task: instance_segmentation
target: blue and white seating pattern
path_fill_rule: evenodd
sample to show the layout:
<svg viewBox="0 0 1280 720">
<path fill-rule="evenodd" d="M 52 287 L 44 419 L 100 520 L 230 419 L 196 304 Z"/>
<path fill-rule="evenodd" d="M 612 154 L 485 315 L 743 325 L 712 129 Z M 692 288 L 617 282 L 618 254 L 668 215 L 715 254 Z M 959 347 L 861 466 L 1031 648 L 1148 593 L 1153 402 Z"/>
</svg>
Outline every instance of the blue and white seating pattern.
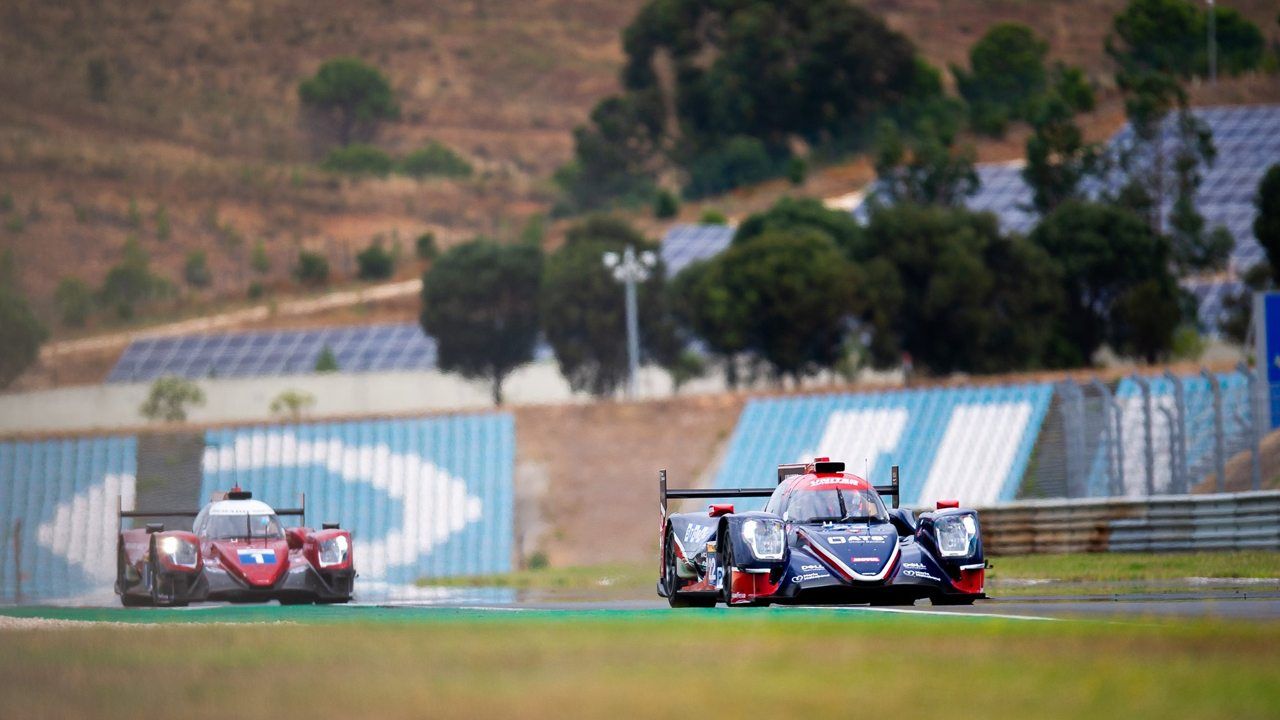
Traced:
<svg viewBox="0 0 1280 720">
<path fill-rule="evenodd" d="M 1090 496 L 1121 495 L 1140 498 L 1148 495 L 1145 432 L 1146 411 L 1141 386 L 1133 378 L 1124 378 L 1113 393 L 1120 410 L 1120 453 L 1109 455 L 1105 444 L 1100 443 L 1093 459 L 1088 484 Z M 1214 471 L 1214 421 L 1213 394 L 1208 380 L 1201 375 L 1179 377 L 1186 408 L 1185 426 L 1186 466 L 1193 485 Z M 1177 417 L 1174 383 L 1166 377 L 1147 378 L 1151 396 L 1152 491 L 1157 494 L 1185 491 L 1173 486 L 1172 459 L 1175 455 L 1169 417 Z M 1248 398 L 1248 384 L 1245 376 L 1238 373 L 1216 374 L 1221 389 L 1226 418 L 1223 423 L 1225 451 L 1228 457 L 1245 447 L 1252 406 Z M 1108 462 L 1114 466 L 1108 473 Z"/>
<path fill-rule="evenodd" d="M 237 484 L 274 506 L 295 506 L 305 492 L 308 524 L 337 521 L 353 533 L 358 573 L 357 591 L 375 584 L 403 585 L 424 577 L 499 573 L 511 570 L 513 520 L 514 418 L 506 413 L 465 415 L 436 418 L 235 428 L 207 432 L 202 491 L 204 497 Z"/>
<path fill-rule="evenodd" d="M 126 509 L 132 507 L 136 490 L 136 443 L 132 437 L 99 437 L 58 440 L 0 442 L 0 603 L 14 602 L 22 572 L 21 591 L 24 601 L 66 599 L 88 594 L 104 595 L 115 576 L 117 497 Z M 14 558 L 15 528 L 21 522 L 17 563 Z"/>
<path fill-rule="evenodd" d="M 848 469 L 880 485 L 888 482 L 891 464 L 901 466 L 902 504 L 927 507 L 939 499 L 957 499 L 970 506 L 988 505 L 1015 498 L 1053 393 L 1051 384 L 1033 384 L 995 387 L 947 388 L 752 400 L 744 408 L 714 482 L 715 487 L 766 486 L 775 479 L 776 465 L 826 456 L 847 462 Z M 763 502 L 747 501 L 742 507 L 761 507 Z"/>
</svg>

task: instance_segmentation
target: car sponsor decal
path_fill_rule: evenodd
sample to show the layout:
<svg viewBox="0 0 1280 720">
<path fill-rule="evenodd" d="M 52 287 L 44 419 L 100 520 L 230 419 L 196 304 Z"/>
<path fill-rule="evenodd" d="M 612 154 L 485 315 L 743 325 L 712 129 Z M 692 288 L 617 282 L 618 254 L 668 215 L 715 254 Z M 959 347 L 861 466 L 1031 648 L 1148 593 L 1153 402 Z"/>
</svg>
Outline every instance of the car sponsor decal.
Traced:
<svg viewBox="0 0 1280 720">
<path fill-rule="evenodd" d="M 799 567 L 802 572 L 819 571 L 823 569 L 823 566 L 815 564 L 803 564 Z"/>
<path fill-rule="evenodd" d="M 854 557 L 850 560 L 855 563 L 875 562 L 880 563 L 881 559 L 877 557 Z"/>
<path fill-rule="evenodd" d="M 825 539 L 827 543 L 831 545 L 844 544 L 877 544 L 882 543 L 886 540 L 886 536 L 880 535 L 874 535 L 862 536 L 852 535 L 850 536 L 827 536 Z"/>
<path fill-rule="evenodd" d="M 904 568 L 922 570 L 926 569 L 926 567 L 923 563 L 913 562 L 904 562 L 903 565 Z"/>
<path fill-rule="evenodd" d="M 830 577 L 830 574 L 825 572 L 808 572 L 810 573 L 798 574 L 792 577 L 793 582 L 799 582 L 826 578 Z"/>
<path fill-rule="evenodd" d="M 904 570 L 903 573 L 906 576 L 931 580 L 937 582 L 941 582 L 941 579 L 926 572 L 915 570 Z"/>
<path fill-rule="evenodd" d="M 262 565 L 275 564 L 276 561 L 275 550 L 267 548 L 238 548 L 237 551 L 238 558 L 241 565 Z"/>
<path fill-rule="evenodd" d="M 691 524 L 685 528 L 683 535 L 683 543 L 687 546 L 699 545 L 707 540 L 715 530 L 714 526 L 707 526 Z"/>
</svg>

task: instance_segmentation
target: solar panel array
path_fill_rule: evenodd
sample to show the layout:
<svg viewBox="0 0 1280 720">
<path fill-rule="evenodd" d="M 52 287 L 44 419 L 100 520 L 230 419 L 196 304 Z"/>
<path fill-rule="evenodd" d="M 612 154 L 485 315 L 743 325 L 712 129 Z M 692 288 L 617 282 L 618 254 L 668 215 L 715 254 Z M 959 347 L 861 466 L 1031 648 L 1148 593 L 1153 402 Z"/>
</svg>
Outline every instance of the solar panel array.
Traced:
<svg viewBox="0 0 1280 720">
<path fill-rule="evenodd" d="M 1183 288 L 1190 292 L 1198 300 L 1198 319 L 1200 326 L 1213 336 L 1220 336 L 1220 327 L 1229 317 L 1224 301 L 1245 291 L 1244 283 L 1238 280 L 1215 280 L 1187 280 L 1182 283 Z"/>
<path fill-rule="evenodd" d="M 682 224 L 672 227 L 663 237 L 661 245 L 661 255 L 666 267 L 668 277 L 673 277 L 691 263 L 715 256 L 728 247 L 735 232 L 734 228 L 726 225 Z"/>
<path fill-rule="evenodd" d="M 1253 235 L 1252 224 L 1256 211 L 1253 202 L 1257 188 L 1268 167 L 1280 161 L 1280 105 L 1242 107 L 1216 107 L 1195 109 L 1193 113 L 1211 129 L 1217 154 L 1213 165 L 1202 169 L 1203 180 L 1197 194 L 1197 205 L 1209 229 L 1222 225 L 1230 231 L 1236 242 L 1231 258 L 1232 269 L 1242 272 L 1265 258 Z M 1031 207 L 1031 191 L 1021 176 L 1020 163 L 982 164 L 977 168 L 981 186 L 965 203 L 972 209 L 991 211 L 997 215 L 1004 231 L 1029 232 L 1039 218 Z M 1109 141 L 1109 150 L 1114 156 L 1133 141 L 1132 128 L 1127 125 Z M 1162 130 L 1162 140 L 1167 148 L 1175 141 L 1176 119 L 1169 117 Z M 1111 176 L 1102 183 L 1092 183 L 1094 193 L 1105 187 L 1117 188 L 1120 178 Z M 865 221 L 869 203 L 865 202 L 853 211 L 858 220 Z M 1171 205 L 1170 199 L 1165 205 L 1166 219 Z M 875 196 L 874 187 L 867 197 Z"/>
<path fill-rule="evenodd" d="M 247 377 L 309 373 L 314 371 L 317 360 L 326 348 L 331 351 L 340 370 L 346 372 L 432 369 L 436 363 L 436 344 L 415 324 L 386 324 L 307 330 L 263 331 L 139 339 L 131 343 L 108 376 L 107 382 L 146 381 L 168 375 L 192 378 L 215 377 Z"/>
</svg>

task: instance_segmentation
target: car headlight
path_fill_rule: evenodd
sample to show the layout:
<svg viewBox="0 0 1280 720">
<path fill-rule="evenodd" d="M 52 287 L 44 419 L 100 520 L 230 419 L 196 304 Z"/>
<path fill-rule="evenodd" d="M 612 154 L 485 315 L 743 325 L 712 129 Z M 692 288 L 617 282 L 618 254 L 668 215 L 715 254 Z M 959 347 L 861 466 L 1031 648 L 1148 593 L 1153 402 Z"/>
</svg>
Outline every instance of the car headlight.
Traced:
<svg viewBox="0 0 1280 720">
<path fill-rule="evenodd" d="M 196 545 L 175 536 L 166 536 L 159 541 L 160 551 L 169 558 L 170 562 L 176 565 L 187 566 L 194 566 L 196 562 Z"/>
<path fill-rule="evenodd" d="M 347 537 L 342 535 L 324 540 L 320 545 L 319 560 L 321 567 L 329 567 L 344 564 L 347 559 L 349 551 L 349 543 Z"/>
<path fill-rule="evenodd" d="M 977 524 L 973 515 L 969 514 L 962 515 L 949 515 L 937 518 L 934 523 L 935 534 L 939 551 L 943 557 L 966 557 L 972 555 L 976 550 L 977 534 Z"/>
<path fill-rule="evenodd" d="M 750 519 L 743 522 L 742 527 L 743 535 L 753 555 L 759 560 L 779 560 L 783 557 L 784 545 L 784 531 L 781 523 L 776 521 Z"/>
</svg>

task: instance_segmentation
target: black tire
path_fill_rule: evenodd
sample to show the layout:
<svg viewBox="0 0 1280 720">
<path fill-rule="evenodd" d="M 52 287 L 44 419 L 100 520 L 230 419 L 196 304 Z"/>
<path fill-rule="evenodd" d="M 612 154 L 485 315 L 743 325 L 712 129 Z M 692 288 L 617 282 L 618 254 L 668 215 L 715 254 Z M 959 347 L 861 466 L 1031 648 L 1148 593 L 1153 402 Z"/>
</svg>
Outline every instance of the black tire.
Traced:
<svg viewBox="0 0 1280 720">
<path fill-rule="evenodd" d="M 727 607 L 735 607 L 731 602 L 732 593 L 733 565 L 733 551 L 731 539 L 727 535 L 719 540 L 724 543 L 724 550 L 722 554 L 723 563 L 722 598 Z"/>
<path fill-rule="evenodd" d="M 159 571 L 159 562 L 154 534 L 151 539 L 148 572 L 149 591 L 152 605 L 159 607 L 185 607 L 189 603 L 177 599 L 174 581 L 172 577 L 168 577 Z M 165 585 L 168 589 L 167 594 L 162 590 Z"/>
<path fill-rule="evenodd" d="M 706 607 L 714 607 L 716 600 L 716 596 L 679 596 L 677 592 L 680 582 L 677 572 L 673 533 L 669 530 L 664 544 L 663 573 L 663 587 L 670 607 L 675 608 Z"/>
<path fill-rule="evenodd" d="M 123 594 L 120 597 L 122 606 L 127 608 L 142 607 L 150 607 L 153 603 L 149 597 L 140 597 L 135 595 Z"/>
</svg>

